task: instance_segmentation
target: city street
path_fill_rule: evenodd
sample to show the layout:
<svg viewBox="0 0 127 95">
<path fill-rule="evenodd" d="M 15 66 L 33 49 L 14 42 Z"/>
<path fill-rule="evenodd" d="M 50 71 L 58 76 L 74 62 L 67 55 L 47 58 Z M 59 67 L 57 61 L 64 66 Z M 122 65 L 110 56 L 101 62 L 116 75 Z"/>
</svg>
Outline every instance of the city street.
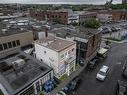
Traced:
<svg viewBox="0 0 127 95">
<path fill-rule="evenodd" d="M 116 89 L 117 80 L 125 80 L 123 79 L 122 79 L 121 72 L 122 64 L 121 64 L 125 57 L 126 54 L 127 56 L 127 43 L 122 43 L 120 44 L 113 44 L 109 52 L 107 59 L 106 58 L 103 62 L 99 62 L 99 63 L 96 69 L 92 71 L 90 71 L 84 70 L 80 75 L 82 79 L 82 83 L 79 86 L 77 90 L 75 95 L 115 95 Z M 99 70 L 100 69 L 103 64 L 104 66 L 104 64 L 108 66 L 109 66 L 110 70 L 109 71 L 108 76 L 104 82 L 99 82 L 101 81 L 96 80 L 96 75 Z"/>
</svg>

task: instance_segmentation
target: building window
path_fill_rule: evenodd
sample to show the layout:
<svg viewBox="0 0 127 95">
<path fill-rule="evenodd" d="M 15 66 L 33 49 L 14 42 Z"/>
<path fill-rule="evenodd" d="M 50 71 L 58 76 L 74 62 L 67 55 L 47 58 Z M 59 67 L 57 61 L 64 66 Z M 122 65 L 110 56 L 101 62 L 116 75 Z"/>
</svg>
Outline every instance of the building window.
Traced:
<svg viewBox="0 0 127 95">
<path fill-rule="evenodd" d="M 16 42 L 14 41 L 12 41 L 13 47 L 16 47 Z"/>
<path fill-rule="evenodd" d="M 54 15 L 52 15 L 52 18 L 54 18 Z"/>
<path fill-rule="evenodd" d="M 10 42 L 8 42 L 8 47 L 11 48 L 12 48 L 12 43 Z"/>
<path fill-rule="evenodd" d="M 44 54 L 46 54 L 46 51 L 44 51 Z"/>
<path fill-rule="evenodd" d="M 64 58 L 64 54 L 63 54 L 60 56 L 62 60 Z"/>
<path fill-rule="evenodd" d="M 4 49 L 8 49 L 7 43 L 3 43 L 3 45 Z"/>
<path fill-rule="evenodd" d="M 74 48 L 71 50 L 74 51 Z"/>
<path fill-rule="evenodd" d="M 3 49 L 2 44 L 0 44 L 0 51 L 4 50 Z"/>
<path fill-rule="evenodd" d="M 20 45 L 20 41 L 18 40 L 16 40 L 17 45 L 19 46 Z"/>
<path fill-rule="evenodd" d="M 95 44 L 95 34 L 93 37 L 93 41 L 92 45 L 94 48 Z"/>
<path fill-rule="evenodd" d="M 69 50 L 68 53 L 69 55 L 71 52 L 71 50 Z"/>
<path fill-rule="evenodd" d="M 49 14 L 47 14 L 47 18 L 49 18 Z"/>
<path fill-rule="evenodd" d="M 66 57 L 67 53 L 67 51 L 65 54 Z"/>
</svg>

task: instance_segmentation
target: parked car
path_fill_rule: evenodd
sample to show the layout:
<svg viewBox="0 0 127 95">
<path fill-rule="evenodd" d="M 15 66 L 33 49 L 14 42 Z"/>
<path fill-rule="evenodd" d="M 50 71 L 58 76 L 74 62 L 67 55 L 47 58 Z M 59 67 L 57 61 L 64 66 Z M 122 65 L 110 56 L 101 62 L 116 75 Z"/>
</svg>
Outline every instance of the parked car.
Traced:
<svg viewBox="0 0 127 95">
<path fill-rule="evenodd" d="M 107 76 L 109 69 L 109 67 L 104 65 L 103 65 L 97 74 L 96 79 L 101 80 L 99 81 L 104 81 Z"/>
<path fill-rule="evenodd" d="M 112 32 L 112 30 L 108 27 L 103 27 L 102 29 L 102 33 L 105 34 Z"/>
<path fill-rule="evenodd" d="M 84 66 L 85 64 L 85 59 L 81 58 L 79 64 L 80 66 Z"/>
<path fill-rule="evenodd" d="M 126 59 L 122 68 L 122 74 L 126 79 L 127 77 L 127 66 Z"/>
<path fill-rule="evenodd" d="M 113 32 L 117 32 L 119 30 L 117 28 L 113 26 L 112 28 L 111 26 L 111 31 Z"/>
<path fill-rule="evenodd" d="M 94 69 L 96 66 L 99 60 L 98 58 L 93 58 L 93 59 L 89 61 L 87 65 L 88 69 Z"/>
<path fill-rule="evenodd" d="M 64 91 L 59 91 L 56 95 L 68 95 L 63 92 Z"/>
<path fill-rule="evenodd" d="M 118 80 L 117 84 L 116 95 L 127 95 L 127 83 L 126 83 L 122 81 Z"/>
<path fill-rule="evenodd" d="M 100 48 L 97 53 L 97 56 L 104 59 L 105 57 L 106 59 L 109 49 L 105 48 Z"/>
<path fill-rule="evenodd" d="M 70 82 L 70 88 L 73 92 L 75 90 L 77 86 L 81 83 L 81 78 L 78 76 L 74 77 Z"/>
<path fill-rule="evenodd" d="M 66 93 L 67 94 L 68 94 L 76 90 L 77 86 L 81 83 L 81 78 L 78 76 L 74 77 L 63 89 L 62 87 L 62 91 Z"/>
<path fill-rule="evenodd" d="M 71 84 L 67 84 L 66 86 L 62 88 L 62 91 L 67 94 L 69 94 L 71 92 L 70 85 Z"/>
</svg>

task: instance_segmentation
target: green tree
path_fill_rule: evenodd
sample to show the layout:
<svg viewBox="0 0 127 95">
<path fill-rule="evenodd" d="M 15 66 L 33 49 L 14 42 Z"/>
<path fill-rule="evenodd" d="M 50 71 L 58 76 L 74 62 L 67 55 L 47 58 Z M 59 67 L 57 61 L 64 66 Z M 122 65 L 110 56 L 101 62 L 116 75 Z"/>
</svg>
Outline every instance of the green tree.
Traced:
<svg viewBox="0 0 127 95">
<path fill-rule="evenodd" d="M 0 89 L 0 95 L 4 95 L 2 91 Z"/>
<path fill-rule="evenodd" d="M 90 19 L 86 21 L 83 26 L 90 28 L 99 28 L 100 26 L 100 22 L 95 19 Z"/>
<path fill-rule="evenodd" d="M 109 7 L 112 9 L 127 9 L 127 4 L 113 4 Z"/>
<path fill-rule="evenodd" d="M 71 22 L 70 24 L 74 26 L 79 26 L 79 23 L 75 22 Z"/>
<path fill-rule="evenodd" d="M 52 20 L 53 22 L 58 24 L 62 24 L 62 23 L 61 19 L 56 17 L 57 18 L 53 18 Z"/>
</svg>

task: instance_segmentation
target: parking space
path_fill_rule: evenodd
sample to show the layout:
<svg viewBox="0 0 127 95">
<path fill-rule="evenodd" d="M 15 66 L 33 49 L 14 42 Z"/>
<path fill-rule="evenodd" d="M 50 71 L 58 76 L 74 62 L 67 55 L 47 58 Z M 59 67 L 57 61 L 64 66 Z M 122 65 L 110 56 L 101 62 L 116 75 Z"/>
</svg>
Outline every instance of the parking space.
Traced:
<svg viewBox="0 0 127 95">
<path fill-rule="evenodd" d="M 104 60 L 99 62 L 99 63 L 95 70 L 89 71 L 85 69 L 80 75 L 82 79 L 83 80 L 81 84 L 78 88 L 75 94 L 76 95 L 115 95 L 116 91 L 116 88 L 117 80 L 124 80 L 124 79 L 121 75 L 122 62 L 123 62 L 125 55 L 127 55 L 127 43 L 124 43 L 120 44 L 113 44 L 110 50 L 109 51 L 107 59 Z M 102 66 L 103 65 L 109 66 L 109 72 L 107 77 L 105 81 L 103 82 L 99 82 L 101 81 L 96 80 L 96 75 Z"/>
<path fill-rule="evenodd" d="M 121 39 L 123 35 L 124 36 L 125 35 L 126 37 L 127 31 L 127 22 L 122 22 L 114 24 L 113 24 L 101 26 L 102 27 L 98 29 L 101 30 L 103 34 L 103 36 L 104 38 L 109 37 L 116 38 L 117 39 Z"/>
</svg>

